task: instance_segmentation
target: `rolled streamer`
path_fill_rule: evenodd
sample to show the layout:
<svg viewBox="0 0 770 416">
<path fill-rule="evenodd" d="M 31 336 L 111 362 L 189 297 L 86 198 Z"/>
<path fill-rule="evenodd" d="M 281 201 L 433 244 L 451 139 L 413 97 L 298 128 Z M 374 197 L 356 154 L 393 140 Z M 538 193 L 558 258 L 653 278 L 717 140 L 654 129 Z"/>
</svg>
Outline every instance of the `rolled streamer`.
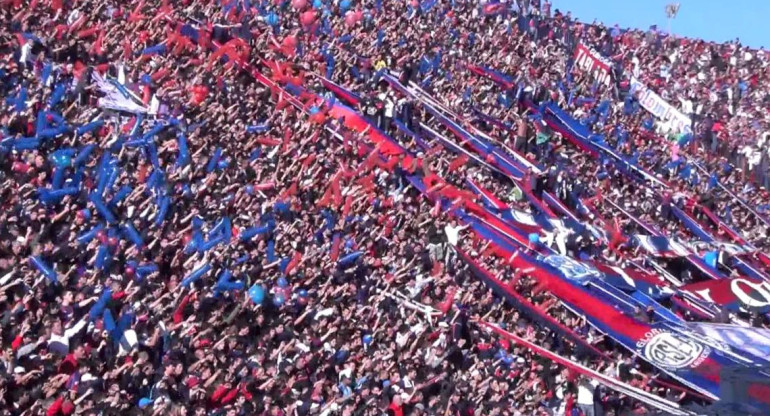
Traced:
<svg viewBox="0 0 770 416">
<path fill-rule="evenodd" d="M 164 181 L 162 172 L 158 169 L 154 169 L 153 171 L 147 179 L 146 184 L 148 188 L 153 189 L 162 185 Z"/>
<path fill-rule="evenodd" d="M 336 261 L 338 259 L 339 253 L 340 239 L 340 235 L 337 231 L 333 236 L 332 240 L 332 244 L 330 252 L 330 257 L 332 261 Z"/>
<path fill-rule="evenodd" d="M 53 188 L 57 189 L 62 187 L 61 186 L 63 185 L 65 177 L 65 169 L 59 167 L 54 170 L 52 181 Z"/>
<path fill-rule="evenodd" d="M 149 154 L 149 158 L 154 168 L 159 169 L 160 169 L 160 165 L 159 160 L 157 148 L 154 142 L 150 141 L 147 146 L 147 149 Z"/>
<path fill-rule="evenodd" d="M 135 139 L 124 142 L 124 147 L 128 147 L 130 148 L 137 147 L 143 147 L 147 145 L 149 141 L 148 139 L 144 138 L 139 138 Z"/>
<path fill-rule="evenodd" d="M 254 185 L 254 190 L 264 190 L 273 189 L 275 186 L 275 182 L 271 182 L 273 181 L 264 183 Z"/>
<path fill-rule="evenodd" d="M 40 145 L 42 141 L 38 138 L 22 138 L 16 140 L 12 142 L 12 148 L 18 151 L 23 150 L 30 150 L 37 149 Z"/>
<path fill-rule="evenodd" d="M 97 33 L 99 32 L 100 28 L 98 27 L 89 27 L 91 28 L 84 29 L 77 32 L 76 36 L 80 39 L 86 38 L 92 36 Z"/>
<path fill-rule="evenodd" d="M 135 268 L 135 270 L 136 274 L 143 278 L 150 274 L 155 273 L 159 271 L 159 269 L 157 265 L 153 263 L 149 263 L 147 264 L 141 265 Z"/>
<path fill-rule="evenodd" d="M 73 166 L 78 166 L 85 163 L 91 154 L 96 148 L 96 144 L 90 144 L 85 146 L 78 152 L 77 156 L 73 162 Z"/>
<path fill-rule="evenodd" d="M 229 217 L 225 217 L 224 219 L 223 232 L 223 236 L 225 237 L 225 241 L 228 242 L 232 240 L 233 234 L 233 229 L 231 221 Z"/>
<path fill-rule="evenodd" d="M 133 243 L 137 248 L 141 248 L 143 245 L 143 241 L 141 236 L 139 233 L 131 223 L 127 222 L 122 225 L 121 228 L 122 235 Z"/>
<path fill-rule="evenodd" d="M 339 266 L 347 266 L 353 263 L 360 257 L 364 254 L 362 253 L 364 252 L 358 251 L 347 255 L 339 260 L 338 263 Z"/>
<path fill-rule="evenodd" d="M 147 132 L 142 136 L 142 140 L 148 141 L 158 134 L 159 133 L 167 126 L 163 125 L 165 124 L 157 123 Z"/>
<path fill-rule="evenodd" d="M 55 108 L 64 96 L 66 92 L 66 86 L 62 83 L 58 83 L 54 88 L 54 90 L 49 100 L 49 108 Z"/>
<path fill-rule="evenodd" d="M 274 249 L 275 243 L 272 239 L 268 241 L 266 251 L 266 258 L 269 264 L 275 261 L 275 251 Z"/>
<path fill-rule="evenodd" d="M 285 275 L 289 275 L 294 268 L 300 263 L 302 259 L 302 255 L 298 252 L 297 251 L 286 267 L 287 268 L 283 271 Z"/>
<path fill-rule="evenodd" d="M 115 167 L 108 164 L 100 169 L 98 175 L 98 179 L 96 191 L 99 195 L 103 194 L 106 188 Z"/>
<path fill-rule="evenodd" d="M 186 136 L 180 133 L 177 137 L 177 145 L 179 152 L 179 156 L 177 160 L 177 166 L 185 166 L 190 163 L 190 159 L 188 146 Z"/>
<path fill-rule="evenodd" d="M 206 172 L 209 173 L 213 172 L 217 165 L 221 157 L 222 151 L 221 147 L 217 147 L 209 160 L 206 168 Z"/>
<path fill-rule="evenodd" d="M 102 316 L 105 309 L 108 303 L 112 296 L 112 292 L 110 288 L 105 287 L 104 290 L 97 301 L 91 308 L 89 312 L 89 317 L 92 322 Z"/>
<path fill-rule="evenodd" d="M 151 79 L 152 81 L 156 81 L 164 77 L 169 72 L 168 68 L 162 68 L 151 75 Z"/>
<path fill-rule="evenodd" d="M 248 126 L 246 130 L 249 133 L 262 133 L 267 131 L 271 128 L 269 124 L 262 124 L 260 125 L 256 125 Z"/>
<path fill-rule="evenodd" d="M 204 253 L 214 247 L 225 241 L 225 239 L 223 235 L 219 235 L 215 237 L 214 238 L 204 242 L 198 247 L 199 251 Z"/>
<path fill-rule="evenodd" d="M 143 55 L 149 55 L 162 54 L 166 53 L 167 49 L 165 44 L 159 44 L 154 46 L 146 48 L 140 52 Z"/>
<path fill-rule="evenodd" d="M 77 238 L 77 242 L 80 244 L 87 244 L 95 238 L 98 232 L 104 229 L 104 227 L 102 224 L 98 224 L 93 228 L 80 234 Z"/>
<path fill-rule="evenodd" d="M 130 137 L 132 138 L 137 137 L 140 131 L 141 127 L 142 124 L 144 120 L 144 116 L 143 114 L 139 114 L 136 118 L 133 126 L 130 133 Z"/>
<path fill-rule="evenodd" d="M 258 235 L 267 233 L 270 229 L 270 225 L 263 225 L 261 226 L 248 228 L 242 231 L 239 237 L 240 241 L 246 241 L 250 240 Z"/>
<path fill-rule="evenodd" d="M 112 199 L 107 206 L 111 209 L 115 207 L 133 191 L 132 187 L 128 185 L 124 185 L 116 192 Z"/>
<path fill-rule="evenodd" d="M 115 331 L 116 325 L 114 318 L 110 309 L 105 308 L 102 314 L 102 320 L 104 329 L 112 336 L 112 333 Z"/>
<path fill-rule="evenodd" d="M 230 270 L 226 270 L 220 274 L 220 275 L 214 289 L 217 291 L 231 291 L 242 290 L 245 286 L 244 281 L 238 281 L 234 282 L 230 280 L 232 277 L 232 273 Z"/>
<path fill-rule="evenodd" d="M 167 214 L 170 203 L 170 198 L 167 196 L 165 196 L 160 199 L 158 206 L 158 210 L 154 221 L 157 226 L 160 226 L 164 221 Z"/>
<path fill-rule="evenodd" d="M 41 139 L 47 139 L 56 137 L 67 132 L 69 128 L 66 126 L 60 126 L 53 128 L 48 128 L 44 129 L 40 132 L 38 132 L 37 137 Z"/>
<path fill-rule="evenodd" d="M 66 187 L 59 189 L 53 190 L 49 190 L 45 188 L 40 188 L 38 189 L 40 196 L 41 201 L 45 204 L 55 204 L 59 202 L 64 196 L 69 195 L 73 195 L 77 193 L 78 189 L 74 187 Z"/>
<path fill-rule="evenodd" d="M 122 170 L 120 166 L 114 165 L 110 167 L 110 170 L 107 181 L 106 180 L 106 185 L 105 189 L 110 190 L 108 189 L 112 189 L 121 171 Z"/>
<path fill-rule="evenodd" d="M 203 277 L 212 268 L 210 264 L 207 263 L 195 270 L 185 277 L 181 283 L 181 285 L 185 287 L 189 287 L 193 283 Z"/>
<path fill-rule="evenodd" d="M 89 200 L 93 203 L 94 206 L 101 215 L 108 223 L 113 224 L 117 222 L 116 218 L 112 212 L 106 207 L 101 197 L 97 193 L 92 192 L 89 196 Z"/>
<path fill-rule="evenodd" d="M 273 205 L 273 210 L 274 208 L 275 212 L 283 214 L 283 213 L 287 213 L 291 211 L 291 206 L 288 202 L 282 201 L 278 201 Z"/>
<path fill-rule="evenodd" d="M 103 270 L 108 267 L 111 262 L 112 258 L 107 245 L 103 244 L 98 249 L 96 258 L 95 263 L 95 267 L 100 270 Z"/>
<path fill-rule="evenodd" d="M 47 264 L 45 262 L 40 256 L 34 256 L 29 258 L 30 263 L 48 279 L 54 283 L 58 283 L 58 278 L 56 272 Z"/>
<path fill-rule="evenodd" d="M 278 146 L 282 144 L 282 141 L 277 139 L 264 138 L 256 139 L 257 143 L 267 146 Z"/>
<path fill-rule="evenodd" d="M 76 130 L 76 134 L 81 135 L 90 132 L 100 128 L 104 125 L 104 121 L 102 120 L 96 120 L 79 127 Z"/>
<path fill-rule="evenodd" d="M 97 184 L 97 191 L 99 195 L 101 195 L 106 184 L 108 173 L 105 172 L 109 165 L 111 160 L 111 156 L 109 152 L 104 152 L 100 161 L 97 170 L 98 181 Z"/>
</svg>

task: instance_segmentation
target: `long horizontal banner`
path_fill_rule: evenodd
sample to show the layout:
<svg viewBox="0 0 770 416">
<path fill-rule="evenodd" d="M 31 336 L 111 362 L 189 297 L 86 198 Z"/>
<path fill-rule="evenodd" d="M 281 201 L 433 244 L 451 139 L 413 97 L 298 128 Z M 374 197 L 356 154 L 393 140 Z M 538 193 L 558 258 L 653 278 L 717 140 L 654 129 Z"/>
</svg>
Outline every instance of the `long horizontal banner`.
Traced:
<svg viewBox="0 0 770 416">
<path fill-rule="evenodd" d="M 650 89 L 642 82 L 632 75 L 630 78 L 630 91 L 637 99 L 642 107 L 659 119 L 669 124 L 671 130 L 687 134 L 692 134 L 692 120 L 671 105 L 656 93 Z"/>
</svg>

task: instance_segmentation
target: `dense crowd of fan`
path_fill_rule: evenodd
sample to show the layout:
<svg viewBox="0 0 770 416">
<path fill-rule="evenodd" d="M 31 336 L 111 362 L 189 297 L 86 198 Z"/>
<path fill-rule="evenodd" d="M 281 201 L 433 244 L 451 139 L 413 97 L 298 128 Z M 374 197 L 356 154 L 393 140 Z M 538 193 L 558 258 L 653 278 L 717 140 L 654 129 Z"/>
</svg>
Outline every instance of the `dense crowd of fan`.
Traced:
<svg viewBox="0 0 770 416">
<path fill-rule="evenodd" d="M 636 231 L 628 220 L 612 226 L 619 205 L 684 242 L 692 238 L 665 207 L 694 201 L 709 207 L 759 249 L 769 245 L 765 208 L 770 204 L 770 149 L 767 145 L 769 56 L 736 43 L 720 44 L 580 23 L 536 0 L 512 2 L 491 16 L 480 2 L 438 0 L 431 3 L 380 1 L 174 1 L 11 0 L 2 2 L 0 36 L 0 154 L 0 310 L 1 314 L 0 413 L 15 415 L 126 414 L 187 415 L 594 415 L 647 414 L 653 410 L 476 326 L 483 319 L 619 379 L 673 400 L 698 400 L 672 384 L 655 384 L 656 372 L 590 328 L 520 270 L 493 255 L 454 218 L 438 212 L 405 177 L 410 174 L 436 175 L 461 189 L 471 177 L 515 209 L 532 210 L 516 185 L 479 163 L 464 162 L 432 140 L 426 153 L 411 136 L 430 129 L 452 136 L 419 102 L 408 99 L 381 80 L 385 68 L 405 83 L 415 82 L 473 127 L 547 169 L 524 180 L 535 193 L 550 192 L 598 228 L 630 235 Z M 671 184 L 662 204 L 638 196 L 662 193 L 652 184 L 641 186 L 585 153 L 534 116 L 525 103 L 556 102 L 623 153 Z M 362 97 L 356 111 L 417 156 L 413 158 L 381 156 L 367 134 L 286 93 L 290 83 L 331 100 L 321 76 Z M 494 296 L 471 272 L 459 253 L 471 253 L 486 269 L 607 355 L 590 356 Z M 631 72 L 694 119 L 693 137 L 672 137 L 635 103 L 624 77 Z M 625 238 L 606 245 L 589 233 L 564 237 L 564 254 L 612 262 L 641 257 Z M 615 62 L 613 86 L 599 86 L 570 64 L 576 42 L 590 44 Z M 116 79 L 152 110 L 146 117 L 104 108 L 99 80 Z M 491 67 L 514 78 L 519 95 L 465 69 L 468 64 Z M 679 167 L 669 165 L 672 148 L 702 168 L 684 180 Z M 223 44 L 238 44 L 239 57 L 214 55 Z M 131 143 L 158 124 L 164 127 L 149 142 Z M 258 303 L 249 288 L 265 288 Z M 261 83 L 246 66 L 266 76 Z M 591 213 L 580 209 L 590 199 Z"/>
</svg>

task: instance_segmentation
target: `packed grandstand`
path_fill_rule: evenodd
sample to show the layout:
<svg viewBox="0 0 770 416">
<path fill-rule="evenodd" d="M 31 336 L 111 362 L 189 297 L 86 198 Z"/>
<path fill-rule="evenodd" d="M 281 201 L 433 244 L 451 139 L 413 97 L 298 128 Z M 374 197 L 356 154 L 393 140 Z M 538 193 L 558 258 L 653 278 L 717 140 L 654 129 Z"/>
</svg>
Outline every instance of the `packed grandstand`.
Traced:
<svg viewBox="0 0 770 416">
<path fill-rule="evenodd" d="M 721 404 L 739 402 L 733 414 L 770 414 L 770 255 L 770 143 L 770 54 L 734 42 L 721 44 L 660 33 L 581 23 L 544 1 L 384 0 L 5 0 L 0 3 L 0 307 L 0 415 L 444 415 L 700 415 Z"/>
</svg>

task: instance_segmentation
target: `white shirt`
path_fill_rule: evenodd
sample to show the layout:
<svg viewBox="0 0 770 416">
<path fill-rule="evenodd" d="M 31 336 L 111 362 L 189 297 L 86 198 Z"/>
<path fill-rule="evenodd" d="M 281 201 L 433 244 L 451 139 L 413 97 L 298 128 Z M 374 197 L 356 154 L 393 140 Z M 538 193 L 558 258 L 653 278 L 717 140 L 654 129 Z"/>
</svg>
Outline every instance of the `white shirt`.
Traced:
<svg viewBox="0 0 770 416">
<path fill-rule="evenodd" d="M 456 246 L 459 241 L 459 233 L 463 230 L 469 226 L 460 226 L 454 227 L 450 224 L 447 224 L 444 229 L 447 236 L 447 239 L 450 245 Z"/>
<path fill-rule="evenodd" d="M 32 60 L 31 58 L 32 52 L 32 43 L 28 42 L 24 42 L 26 43 L 21 47 L 21 52 L 20 61 L 24 63 L 26 63 Z"/>
<path fill-rule="evenodd" d="M 578 386 L 577 403 L 580 405 L 592 405 L 594 402 L 593 394 L 598 382 L 593 380 L 589 382 L 588 380 L 583 380 Z"/>
</svg>

